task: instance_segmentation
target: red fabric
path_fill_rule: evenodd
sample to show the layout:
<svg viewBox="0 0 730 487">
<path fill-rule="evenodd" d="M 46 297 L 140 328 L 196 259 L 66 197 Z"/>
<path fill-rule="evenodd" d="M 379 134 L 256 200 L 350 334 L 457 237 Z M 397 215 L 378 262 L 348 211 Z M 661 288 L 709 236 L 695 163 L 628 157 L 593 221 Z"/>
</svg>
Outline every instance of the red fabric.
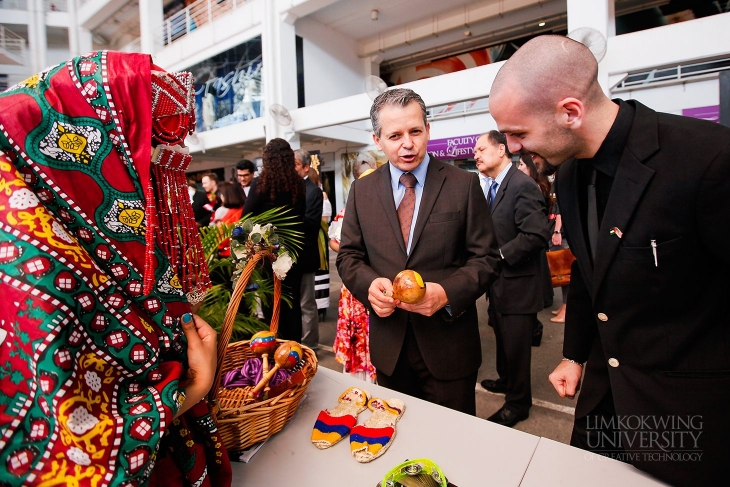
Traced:
<svg viewBox="0 0 730 487">
<path fill-rule="evenodd" d="M 230 462 L 208 410 L 206 403 L 201 401 L 192 408 L 181 418 L 174 420 L 162 442 L 160 450 L 160 457 L 152 473 L 149 486 L 162 487 L 195 485 L 201 487 L 231 486 L 232 477 Z M 192 467 L 184 472 L 177 465 L 190 463 Z M 192 447 L 188 446 L 192 442 Z"/>
<path fill-rule="evenodd" d="M 230 224 L 236 223 L 242 218 L 243 207 L 237 209 L 233 208 L 229 209 L 227 213 L 221 219 L 219 223 Z M 230 238 L 222 242 L 219 246 L 219 257 L 230 257 Z"/>
</svg>

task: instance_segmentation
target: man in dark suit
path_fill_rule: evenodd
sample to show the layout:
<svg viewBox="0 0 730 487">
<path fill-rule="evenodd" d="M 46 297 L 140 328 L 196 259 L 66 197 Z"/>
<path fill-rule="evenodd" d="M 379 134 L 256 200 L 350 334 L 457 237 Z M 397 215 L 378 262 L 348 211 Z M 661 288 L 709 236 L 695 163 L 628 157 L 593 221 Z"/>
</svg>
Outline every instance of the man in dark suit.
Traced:
<svg viewBox="0 0 730 487">
<path fill-rule="evenodd" d="M 319 332 L 318 313 L 315 294 L 315 275 L 320 266 L 320 257 L 318 243 L 319 233 L 323 209 L 323 191 L 307 177 L 311 163 L 311 155 L 305 150 L 297 148 L 294 152 L 295 156 L 295 168 L 300 177 L 305 178 L 306 196 L 306 208 L 304 218 L 304 241 L 303 248 L 296 263 L 303 273 L 301 287 L 302 337 L 300 342 L 314 350 L 319 349 Z"/>
<path fill-rule="evenodd" d="M 255 173 L 255 166 L 253 162 L 247 159 L 243 159 L 236 164 L 236 176 L 243 189 L 246 196 L 248 196 L 254 177 Z"/>
<path fill-rule="evenodd" d="M 210 223 L 212 210 L 211 212 L 212 205 L 209 202 L 208 198 L 205 192 L 199 190 L 197 184 L 194 179 L 188 179 L 188 190 L 197 226 L 199 227 L 208 226 Z"/>
<path fill-rule="evenodd" d="M 425 104 L 419 95 L 409 89 L 394 89 L 377 96 L 371 109 L 375 145 L 388 156 L 389 163 L 378 168 L 371 176 L 354 182 L 350 190 L 337 265 L 342 281 L 355 296 L 370 308 L 370 352 L 380 385 L 474 415 L 475 411 L 474 383 L 482 359 L 475 302 L 496 278 L 499 268 L 499 256 L 488 210 L 476 176 L 430 157 L 426 151 L 429 134 Z M 418 304 L 407 304 L 390 297 L 394 277 L 404 268 L 419 272 L 426 283 L 426 296 Z"/>
<path fill-rule="evenodd" d="M 527 42 L 504 66 L 495 80 L 490 97 L 490 110 L 513 151 L 525 151 L 544 162 L 560 166 L 556 184 L 564 226 L 577 261 L 573 266 L 565 327 L 564 358 L 549 378 L 560 395 L 573 397 L 579 389 L 584 362 L 585 374 L 577 408 L 571 444 L 622 459 L 674 485 L 723 485 L 727 480 L 727 461 L 730 456 L 730 315 L 724 305 L 730 292 L 730 253 L 730 130 L 717 124 L 656 112 L 635 101 L 609 100 L 597 82 L 598 66 L 587 47 L 561 36 L 542 36 Z"/>
<path fill-rule="evenodd" d="M 220 193 L 218 189 L 218 176 L 214 173 L 210 172 L 203 175 L 201 179 L 201 183 L 211 206 L 209 206 L 211 213 L 214 213 L 221 205 Z"/>
<path fill-rule="evenodd" d="M 505 135 L 493 129 L 477 140 L 474 150 L 477 169 L 486 177 L 485 193 L 490 210 L 502 262 L 502 273 L 489 290 L 489 314 L 492 319 L 496 340 L 498 380 L 483 380 L 481 385 L 489 391 L 506 393 L 504 405 L 487 420 L 510 427 L 527 418 L 532 405 L 531 384 L 531 348 L 533 329 L 537 314 L 544 306 L 543 274 L 540 264 L 542 253 L 547 248 L 550 232 L 544 199 L 535 181 L 517 169 L 512 163 Z"/>
</svg>

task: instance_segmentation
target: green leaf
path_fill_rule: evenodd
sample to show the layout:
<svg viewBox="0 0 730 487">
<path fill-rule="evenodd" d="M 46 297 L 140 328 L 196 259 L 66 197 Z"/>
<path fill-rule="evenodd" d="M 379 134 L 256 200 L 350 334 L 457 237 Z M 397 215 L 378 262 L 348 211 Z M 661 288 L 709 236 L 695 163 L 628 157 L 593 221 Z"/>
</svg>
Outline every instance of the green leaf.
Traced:
<svg viewBox="0 0 730 487">
<path fill-rule="evenodd" d="M 232 293 L 232 278 L 236 269 L 232 258 L 218 258 L 218 248 L 221 243 L 231 236 L 234 226 L 240 226 L 248 235 L 256 224 L 263 226 L 270 223 L 275 229 L 270 230 L 269 243 L 277 242 L 296 259 L 297 250 L 301 250 L 303 242 L 303 233 L 295 228 L 299 227 L 301 220 L 292 214 L 290 209 L 282 208 L 275 208 L 255 216 L 245 215 L 235 224 L 223 224 L 216 226 L 201 228 L 201 239 L 211 278 L 214 285 L 208 292 L 197 313 L 216 330 L 220 330 Z M 247 339 L 256 332 L 269 329 L 269 325 L 255 316 L 258 306 L 267 307 L 271 306 L 274 294 L 271 273 L 265 273 L 258 267 L 252 274 L 249 283 L 257 283 L 260 287 L 255 291 L 244 293 L 243 298 L 234 322 L 231 341 L 235 341 Z M 291 305 L 291 296 L 282 293 L 282 301 Z M 233 240 L 232 247 L 237 243 Z"/>
</svg>

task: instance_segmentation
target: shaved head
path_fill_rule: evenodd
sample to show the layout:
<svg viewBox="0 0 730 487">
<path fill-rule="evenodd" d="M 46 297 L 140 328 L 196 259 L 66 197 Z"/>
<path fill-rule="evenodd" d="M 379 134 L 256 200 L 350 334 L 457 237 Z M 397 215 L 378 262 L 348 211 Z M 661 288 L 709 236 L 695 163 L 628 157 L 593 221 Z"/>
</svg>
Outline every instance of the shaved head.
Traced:
<svg viewBox="0 0 730 487">
<path fill-rule="evenodd" d="M 583 158 L 592 157 L 600 146 L 616 116 L 618 108 L 603 92 L 598 80 L 598 64 L 590 50 L 582 44 L 566 37 L 550 35 L 536 37 L 523 45 L 504 65 L 498 73 L 492 86 L 489 101 L 490 113 L 497 123 L 498 130 L 506 135 L 509 151 L 513 153 L 529 153 L 533 160 L 547 171 L 572 157 Z"/>
<path fill-rule="evenodd" d="M 595 58 L 589 49 L 582 44 L 564 36 L 546 35 L 534 38 L 523 45 L 505 64 L 500 70 L 493 84 L 489 99 L 499 98 L 505 91 L 510 91 L 512 95 L 516 95 L 533 110 L 541 112 L 547 109 L 553 109 L 555 104 L 560 100 L 570 97 L 576 98 L 587 104 L 602 93 L 597 79 L 598 65 Z"/>
</svg>

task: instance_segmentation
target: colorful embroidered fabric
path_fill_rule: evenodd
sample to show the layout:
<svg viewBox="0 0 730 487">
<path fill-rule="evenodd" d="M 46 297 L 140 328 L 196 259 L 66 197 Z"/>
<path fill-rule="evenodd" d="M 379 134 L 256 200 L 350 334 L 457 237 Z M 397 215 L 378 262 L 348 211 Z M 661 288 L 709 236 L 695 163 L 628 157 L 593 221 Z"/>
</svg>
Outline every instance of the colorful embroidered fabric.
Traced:
<svg viewBox="0 0 730 487">
<path fill-rule="evenodd" d="M 186 225 L 184 213 L 176 217 L 180 228 L 153 228 L 156 221 L 149 199 L 174 201 L 178 196 L 161 192 L 155 177 L 164 178 L 166 169 L 151 168 L 152 115 L 151 61 L 148 55 L 96 51 L 33 76 L 0 95 L 0 347 L 0 478 L 9 485 L 145 486 L 156 461 L 170 449 L 160 444 L 164 432 L 202 431 L 215 449 L 207 466 L 202 447 L 188 440 L 176 463 L 195 485 L 229 485 L 230 469 L 204 402 L 177 420 L 172 421 L 185 397 L 181 382 L 186 372 L 186 345 L 179 318 L 190 309 L 183 292 L 205 286 L 208 272 L 194 263 L 195 255 L 177 260 L 200 271 L 182 283 L 177 268 L 159 245 L 166 233 L 177 233 Z M 145 273 L 154 276 L 149 294 L 143 291 Z M 178 205 L 190 206 L 186 189 Z M 173 178 L 162 186 L 176 191 Z"/>
<path fill-rule="evenodd" d="M 328 447 L 335 444 L 347 436 L 355 425 L 357 420 L 356 416 L 350 415 L 338 416 L 332 416 L 330 412 L 326 410 L 321 410 L 315 423 L 311 437 L 311 441 L 316 444 L 321 443 L 327 444 Z"/>
<path fill-rule="evenodd" d="M 376 370 L 370 361 L 369 340 L 369 318 L 366 309 L 363 304 L 356 299 L 346 287 L 342 284 L 338 306 L 338 316 L 335 340 L 333 346 L 336 360 L 343 365 L 346 373 L 355 375 L 366 374 L 362 379 L 369 379 L 374 383 L 376 379 Z M 330 236 L 339 242 L 339 236 L 338 231 L 345 213 L 345 207 L 337 215 L 330 227 Z"/>
<path fill-rule="evenodd" d="M 325 409 L 320 411 L 312 431 L 311 440 L 314 445 L 320 449 L 326 449 L 336 444 L 349 434 L 356 423 L 358 414 L 366 409 L 366 406 L 370 396 L 368 392 L 359 388 L 352 387 L 342 393 L 338 400 L 339 404 L 330 411 Z"/>
<path fill-rule="evenodd" d="M 351 453 L 359 463 L 367 463 L 384 454 L 393 441 L 396 435 L 395 427 L 405 411 L 405 405 L 400 399 L 394 398 L 386 400 L 378 398 L 372 398 L 368 403 L 368 407 L 373 413 L 365 422 L 352 428 L 350 439 Z"/>
</svg>

